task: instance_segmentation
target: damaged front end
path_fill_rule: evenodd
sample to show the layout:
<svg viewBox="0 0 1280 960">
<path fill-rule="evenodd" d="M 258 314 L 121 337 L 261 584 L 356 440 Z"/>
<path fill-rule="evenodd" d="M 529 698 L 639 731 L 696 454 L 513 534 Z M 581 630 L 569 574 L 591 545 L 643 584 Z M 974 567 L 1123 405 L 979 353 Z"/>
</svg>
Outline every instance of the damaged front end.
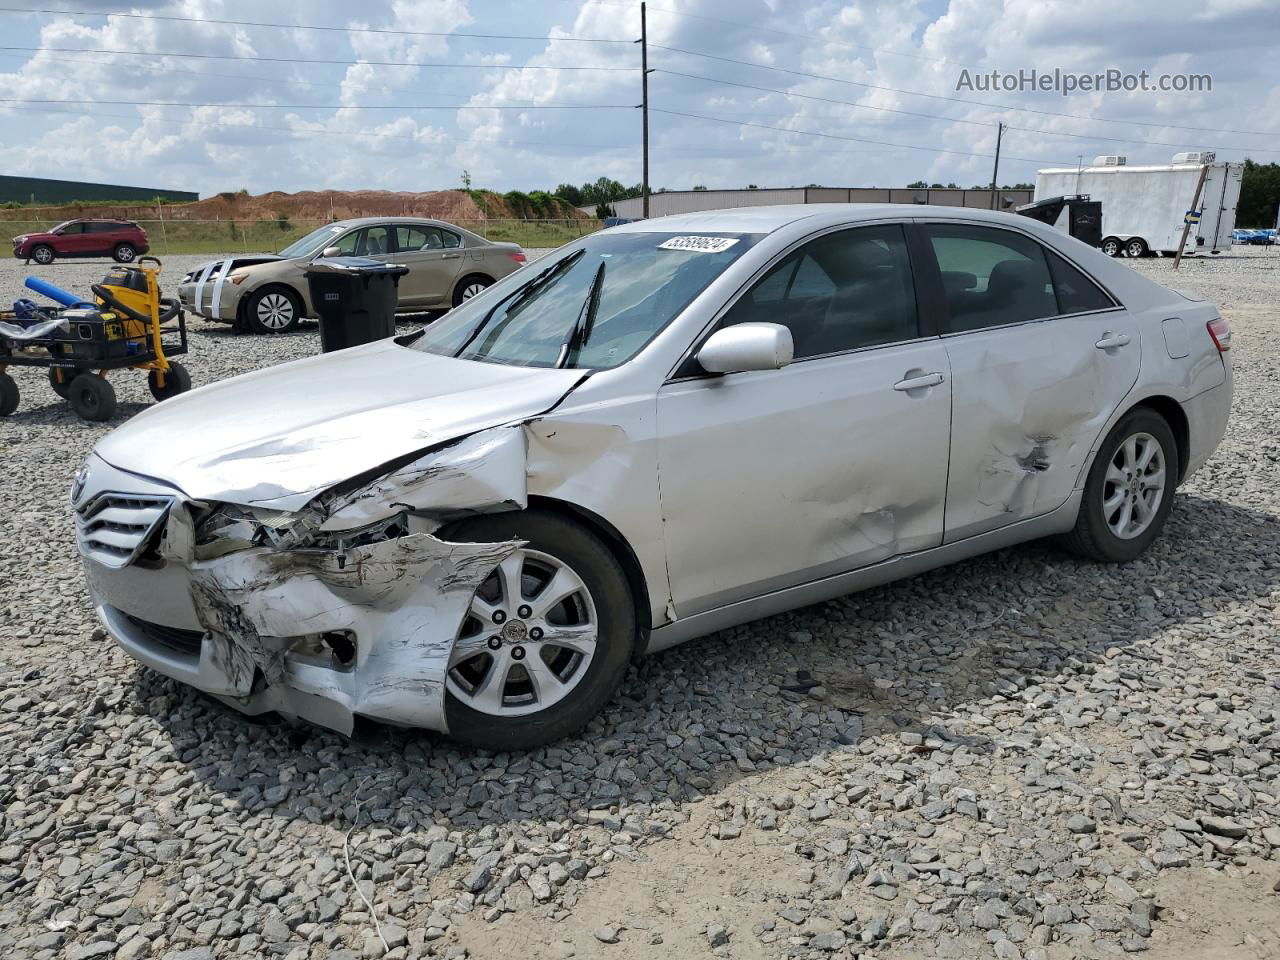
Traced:
<svg viewBox="0 0 1280 960">
<path fill-rule="evenodd" d="M 445 730 L 445 684 L 451 652 L 475 590 L 520 543 L 458 543 L 436 536 L 442 525 L 467 515 L 525 508 L 527 500 L 525 431 L 520 425 L 491 428 L 438 446 L 329 489 L 294 512 L 177 497 L 146 551 L 124 568 L 105 564 L 81 535 L 81 550 L 100 615 L 116 639 L 140 661 L 210 693 L 248 714 L 276 711 L 350 734 L 357 714 L 392 724 Z M 158 601 L 146 595 L 157 587 L 183 589 L 185 599 Z M 77 499 L 77 514 L 88 514 L 99 492 L 87 488 Z M 173 637 L 198 635 L 179 660 Z"/>
</svg>

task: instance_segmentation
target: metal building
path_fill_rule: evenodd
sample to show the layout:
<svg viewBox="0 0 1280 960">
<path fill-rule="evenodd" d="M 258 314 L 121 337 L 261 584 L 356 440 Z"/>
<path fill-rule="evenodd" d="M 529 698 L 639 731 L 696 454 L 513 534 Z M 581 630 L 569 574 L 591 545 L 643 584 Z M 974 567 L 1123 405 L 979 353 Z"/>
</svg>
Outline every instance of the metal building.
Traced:
<svg viewBox="0 0 1280 960">
<path fill-rule="evenodd" d="M 157 198 L 172 202 L 193 202 L 199 199 L 198 193 L 154 188 L 71 181 L 41 178 L 0 175 L 0 202 L 55 205 L 71 203 L 75 201 L 138 202 L 151 202 Z"/>
<path fill-rule="evenodd" d="M 955 206 L 991 209 L 990 189 L 797 187 L 784 188 L 682 191 L 671 191 L 650 194 L 650 215 L 654 217 L 736 207 L 805 203 L 898 203 Z M 1033 192 L 1029 189 L 1004 189 L 996 191 L 999 208 L 1007 210 L 1031 201 Z M 632 198 L 611 203 L 617 216 L 633 219 L 642 218 L 642 198 Z M 594 215 L 595 207 L 582 207 L 583 212 Z"/>
</svg>

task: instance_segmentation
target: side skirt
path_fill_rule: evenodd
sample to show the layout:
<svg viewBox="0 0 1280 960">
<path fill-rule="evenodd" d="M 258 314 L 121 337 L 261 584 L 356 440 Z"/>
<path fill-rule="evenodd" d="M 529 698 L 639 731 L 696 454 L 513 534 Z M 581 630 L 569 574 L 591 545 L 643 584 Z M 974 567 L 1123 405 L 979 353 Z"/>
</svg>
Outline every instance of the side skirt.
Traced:
<svg viewBox="0 0 1280 960">
<path fill-rule="evenodd" d="M 786 611 L 821 602 L 911 576 L 1009 546 L 1069 531 L 1076 523 L 1083 491 L 1077 489 L 1066 502 L 1049 514 L 1025 520 L 963 540 L 892 558 L 873 565 L 731 604 L 652 629 L 645 653 L 653 653 L 711 633 Z"/>
</svg>

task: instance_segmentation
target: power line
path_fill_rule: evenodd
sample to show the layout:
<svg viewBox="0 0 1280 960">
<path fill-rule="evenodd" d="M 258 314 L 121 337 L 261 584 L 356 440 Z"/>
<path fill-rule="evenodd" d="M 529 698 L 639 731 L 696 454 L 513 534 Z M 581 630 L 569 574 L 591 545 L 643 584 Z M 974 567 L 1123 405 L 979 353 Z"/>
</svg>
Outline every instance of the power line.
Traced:
<svg viewBox="0 0 1280 960">
<path fill-rule="evenodd" d="M 770 93 L 788 97 L 890 113 L 911 117 L 938 120 L 952 123 L 990 127 L 995 121 L 985 121 L 916 112 L 796 92 L 713 77 L 691 74 L 656 67 L 653 72 L 729 86 Z M 1122 143 L 1157 146 L 1204 148 L 1204 143 L 1170 142 L 1130 139 L 1054 130 L 1042 130 L 1035 128 L 1012 126 L 1006 124 L 1004 128 L 1043 135 Z M 1280 150 L 1255 147 L 1218 145 L 1214 149 L 1226 151 L 1231 150 L 1245 152 L 1280 153 Z"/>
<path fill-rule="evenodd" d="M 777 126 L 663 109 L 651 107 L 651 111 L 681 117 L 777 131 L 786 133 L 899 148 L 936 153 L 986 158 L 991 156 L 990 154 L 892 142 L 813 131 L 801 130 Z M 1032 163 L 1064 164 L 1065 161 L 1020 157 L 1005 157 L 1009 159 Z"/>
<path fill-rule="evenodd" d="M 1275 136 L 1275 131 L 1266 131 L 1203 127 L 1180 124 L 1064 113 L 927 93 L 814 73 L 657 44 L 649 44 L 654 48 L 676 53 L 819 80 L 956 103 L 1062 118 L 1121 124 L 1128 124 L 1160 128 L 1182 129 L 1214 133 L 1230 133 L 1261 136 Z"/>
<path fill-rule="evenodd" d="M 875 53 L 923 61 L 960 66 L 965 65 L 943 58 L 933 57 L 896 51 L 881 47 L 875 47 L 839 40 L 782 30 L 753 23 L 689 13 L 673 9 L 649 6 L 647 10 L 687 19 L 691 19 L 740 27 L 757 33 L 763 32 L 805 40 L 832 46 L 871 51 Z M 587 0 L 598 5 L 634 9 L 631 3 L 607 0 Z M 561 2 L 579 2 L 579 0 L 561 0 Z"/>
<path fill-rule="evenodd" d="M 160 101 L 144 100 L 112 100 L 24 98 L 0 98 L 0 103 L 29 104 L 64 104 L 214 108 L 241 109 L 315 109 L 338 110 L 458 110 L 483 109 L 506 110 L 559 109 L 571 110 L 582 109 L 635 109 L 633 104 L 486 104 L 430 105 L 399 104 L 377 105 L 244 103 Z"/>
<path fill-rule="evenodd" d="M 386 90 L 385 85 L 360 84 L 345 80 L 341 82 L 308 81 L 290 77 L 219 73 L 200 70 L 186 70 L 165 65 L 160 71 L 147 70 L 146 75 L 150 77 L 180 73 L 195 77 L 253 81 L 263 83 L 275 83 L 313 87 L 365 90 Z M 442 98 L 463 102 L 470 100 L 475 94 L 443 93 L 415 88 L 397 88 L 396 93 L 420 96 Z M 118 66 L 110 61 L 81 59 L 73 61 L 90 65 L 113 67 Z M 24 59 L 19 53 L 0 53 L 0 57 Z M 529 100 L 513 100 L 508 102 L 532 104 L 537 102 Z M 118 115 L 123 119 L 137 119 L 126 115 Z"/>
<path fill-rule="evenodd" d="M 330 65 L 346 65 L 395 66 L 431 68 L 499 70 L 527 70 L 588 71 L 613 72 L 634 70 L 628 67 L 579 65 L 533 65 L 400 61 L 386 61 L 341 59 L 273 57 L 254 55 L 218 54 L 179 52 L 123 50 L 98 48 L 68 48 L 13 46 L 0 46 L 0 50 L 33 52 L 66 53 L 82 53 L 142 57 L 170 57 L 192 59 Z"/>
<path fill-rule="evenodd" d="M 0 6 L 0 12 L 63 15 L 77 17 L 115 17 L 139 20 L 287 29 L 403 36 L 543 41 L 561 41 L 585 43 L 632 43 L 632 39 L 589 38 L 566 36 L 519 35 L 436 31 L 415 31 L 380 28 L 308 24 L 295 24 L 126 12 L 120 11 L 98 11 Z"/>
</svg>

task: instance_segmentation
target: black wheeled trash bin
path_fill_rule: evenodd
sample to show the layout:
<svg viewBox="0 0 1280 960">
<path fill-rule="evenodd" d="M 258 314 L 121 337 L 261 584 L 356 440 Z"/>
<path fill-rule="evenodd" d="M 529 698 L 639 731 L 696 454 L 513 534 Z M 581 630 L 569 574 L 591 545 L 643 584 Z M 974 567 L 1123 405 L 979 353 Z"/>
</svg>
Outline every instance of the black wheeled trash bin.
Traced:
<svg viewBox="0 0 1280 960">
<path fill-rule="evenodd" d="M 319 316 L 322 352 L 330 352 L 394 336 L 399 278 L 408 273 L 408 268 L 366 257 L 332 257 L 315 259 L 306 270 L 312 304 Z"/>
</svg>

